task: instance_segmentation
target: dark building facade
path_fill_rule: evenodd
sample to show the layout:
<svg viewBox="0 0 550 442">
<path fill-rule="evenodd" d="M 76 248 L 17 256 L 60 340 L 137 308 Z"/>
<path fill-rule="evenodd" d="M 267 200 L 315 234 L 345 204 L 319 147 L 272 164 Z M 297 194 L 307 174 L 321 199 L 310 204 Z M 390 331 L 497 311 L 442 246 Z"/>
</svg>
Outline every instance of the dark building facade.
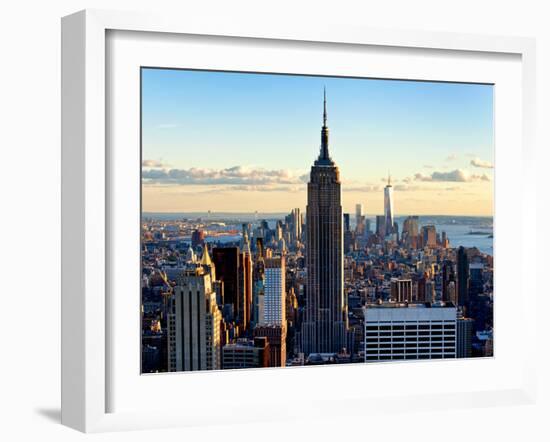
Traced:
<svg viewBox="0 0 550 442">
<path fill-rule="evenodd" d="M 240 291 L 239 298 L 240 303 L 239 308 L 239 313 L 237 317 L 244 330 L 248 329 L 251 320 L 252 300 L 253 279 L 252 270 L 253 272 L 250 250 L 248 250 L 240 253 L 239 274 L 239 287 Z"/>
<path fill-rule="evenodd" d="M 257 326 L 252 333 L 255 338 L 259 337 L 263 337 L 267 338 L 269 349 L 269 358 L 268 367 L 284 367 L 286 364 L 286 325 L 275 325 L 267 324 L 269 325 Z"/>
<path fill-rule="evenodd" d="M 467 306 L 469 298 L 469 262 L 466 250 L 463 246 L 458 247 L 456 262 L 457 260 L 457 300 L 458 306 L 464 307 Z"/>
<path fill-rule="evenodd" d="M 474 330 L 474 320 L 469 318 L 457 318 L 457 343 L 456 348 L 457 354 L 457 358 L 467 358 L 472 357 L 472 342 Z"/>
<path fill-rule="evenodd" d="M 328 146 L 328 131 L 326 113 L 326 97 L 324 103 L 323 125 L 321 132 L 321 148 L 319 156 L 312 166 L 308 186 L 308 196 L 306 214 L 306 239 L 307 247 L 306 256 L 307 282 L 305 318 L 302 328 L 303 351 L 306 355 L 312 353 L 337 353 L 347 346 L 347 304 L 343 289 L 343 240 L 341 194 L 341 185 L 338 167 L 330 157 Z"/>
<path fill-rule="evenodd" d="M 205 239 L 206 235 L 204 231 L 199 229 L 192 231 L 191 240 L 193 249 L 195 249 L 199 246 L 204 246 Z"/>
<path fill-rule="evenodd" d="M 350 227 L 350 214 L 346 213 L 345 213 L 343 218 L 344 222 L 344 253 L 348 253 L 354 250 L 354 235 Z"/>
<path fill-rule="evenodd" d="M 382 215 L 377 215 L 376 218 L 376 233 L 379 238 L 384 238 L 386 229 L 385 224 L 385 217 Z"/>
<path fill-rule="evenodd" d="M 471 299 L 479 295 L 483 294 L 484 290 L 483 269 L 483 264 L 477 263 L 471 263 L 469 266 L 469 278 L 470 276 L 469 285 L 469 298 Z"/>
<path fill-rule="evenodd" d="M 237 321 L 241 320 L 242 315 L 241 306 L 244 302 L 241 298 L 240 281 L 240 265 L 241 259 L 238 247 L 224 247 L 222 248 L 214 248 L 212 252 L 212 258 L 216 271 L 216 276 L 218 280 L 223 281 L 224 297 L 224 305 L 231 305 L 233 312 L 233 316 Z"/>
<path fill-rule="evenodd" d="M 348 213 L 344 213 L 343 217 L 344 221 L 344 232 L 347 232 L 351 230 L 350 227 L 350 214 Z"/>
<path fill-rule="evenodd" d="M 442 268 L 442 301 L 447 302 L 451 302 L 456 303 L 456 293 L 452 300 L 449 294 L 449 287 L 450 283 L 455 281 L 454 264 L 448 260 L 444 260 Z"/>
</svg>

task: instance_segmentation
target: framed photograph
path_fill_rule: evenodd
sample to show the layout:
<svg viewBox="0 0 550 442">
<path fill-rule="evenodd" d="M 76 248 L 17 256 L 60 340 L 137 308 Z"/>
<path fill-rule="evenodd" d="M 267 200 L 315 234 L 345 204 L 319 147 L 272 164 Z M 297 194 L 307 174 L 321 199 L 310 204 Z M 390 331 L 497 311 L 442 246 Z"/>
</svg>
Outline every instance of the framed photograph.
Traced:
<svg viewBox="0 0 550 442">
<path fill-rule="evenodd" d="M 253 25 L 184 23 L 169 18 L 87 10 L 63 18 L 62 351 L 62 422 L 85 432 L 327 416 L 352 415 L 411 408 L 433 409 L 534 401 L 535 325 L 527 313 L 535 298 L 532 279 L 520 277 L 533 245 L 527 240 L 529 221 L 535 218 L 533 196 L 517 182 L 528 175 L 534 140 L 534 43 L 532 39 L 325 27 L 257 29 Z M 247 407 L 258 390 L 271 399 L 258 407 Z M 520 249 L 507 247 L 511 238 L 523 245 Z"/>
</svg>

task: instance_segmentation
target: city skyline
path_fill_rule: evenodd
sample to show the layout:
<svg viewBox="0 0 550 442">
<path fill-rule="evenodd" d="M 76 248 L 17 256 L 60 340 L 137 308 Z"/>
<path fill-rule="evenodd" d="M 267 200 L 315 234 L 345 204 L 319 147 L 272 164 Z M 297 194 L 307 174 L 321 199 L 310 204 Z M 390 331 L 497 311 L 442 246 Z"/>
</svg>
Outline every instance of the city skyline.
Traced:
<svg viewBox="0 0 550 442">
<path fill-rule="evenodd" d="M 293 207 L 305 207 L 309 157 L 318 153 L 319 141 L 313 137 L 320 115 L 318 104 L 325 84 L 331 111 L 328 119 L 333 133 L 331 154 L 339 166 L 342 176 L 342 204 L 344 212 L 352 212 L 356 202 L 364 205 L 366 215 L 383 214 L 383 190 L 390 171 L 394 190 L 394 214 L 492 216 L 493 206 L 493 181 L 492 86 L 484 85 L 412 82 L 406 81 L 143 69 L 143 178 L 142 195 L 143 211 L 161 213 L 187 212 L 282 213 Z"/>
<path fill-rule="evenodd" d="M 389 173 L 384 188 L 384 214 L 375 216 L 375 224 L 365 217 L 363 203 L 355 206 L 355 226 L 351 226 L 350 213 L 343 213 L 342 199 L 343 175 L 331 152 L 326 92 L 324 87 L 319 151 L 310 162 L 310 172 L 299 177 L 300 182 L 307 181 L 307 203 L 305 213 L 297 206 L 272 223 L 256 216 L 251 220 L 174 217 L 163 221 L 142 217 L 141 237 L 142 283 L 142 371 L 148 373 L 170 371 L 219 370 L 375 362 L 379 361 L 491 357 L 493 353 L 493 265 L 492 248 L 467 247 L 433 222 L 421 224 L 419 215 L 409 216 L 400 223 L 394 215 L 394 185 Z M 248 177 L 242 169 L 232 170 L 232 175 L 221 175 L 209 170 L 167 171 L 150 163 L 149 179 L 175 181 L 178 186 L 205 180 L 220 185 L 235 186 L 234 180 Z M 483 237 L 492 242 L 492 225 L 475 218 L 475 225 L 467 234 Z M 273 177 L 289 181 L 289 176 L 257 170 L 253 178 L 267 185 Z M 454 230 L 457 220 L 448 225 Z"/>
</svg>

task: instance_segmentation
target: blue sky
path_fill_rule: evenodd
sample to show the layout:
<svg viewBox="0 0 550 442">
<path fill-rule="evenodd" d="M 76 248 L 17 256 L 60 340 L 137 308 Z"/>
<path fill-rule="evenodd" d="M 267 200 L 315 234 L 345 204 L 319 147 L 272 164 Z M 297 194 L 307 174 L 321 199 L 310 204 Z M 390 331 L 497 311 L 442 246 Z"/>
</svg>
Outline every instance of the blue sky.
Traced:
<svg viewBox="0 0 550 442">
<path fill-rule="evenodd" d="M 407 195 L 407 210 L 418 208 L 417 213 L 428 213 L 426 205 L 434 198 L 419 193 L 454 188 L 452 198 L 447 198 L 451 208 L 461 201 L 469 207 L 484 201 L 486 214 L 492 213 L 493 113 L 493 86 L 487 85 L 239 73 L 154 69 L 142 69 L 142 136 L 143 158 L 146 162 L 144 188 L 144 206 L 161 211 L 191 210 L 198 198 L 189 198 L 190 194 L 213 195 L 212 205 L 221 192 L 224 196 L 222 205 L 247 210 L 262 201 L 261 194 L 270 193 L 271 207 L 258 207 L 259 211 L 278 211 L 289 197 L 298 204 L 303 198 L 300 177 L 307 173 L 319 149 L 323 91 L 326 86 L 330 135 L 330 153 L 340 168 L 343 184 L 344 203 L 352 205 L 351 199 L 362 199 L 363 204 L 371 203 L 373 213 L 379 210 L 379 197 L 375 195 L 383 177 L 390 171 L 394 181 Z M 283 179 L 260 180 L 261 171 Z M 166 197 L 160 205 L 160 189 Z M 476 210 L 465 209 L 466 214 L 475 214 Z M 233 168 L 238 174 L 222 172 Z M 190 169 L 209 173 L 188 173 Z"/>
</svg>

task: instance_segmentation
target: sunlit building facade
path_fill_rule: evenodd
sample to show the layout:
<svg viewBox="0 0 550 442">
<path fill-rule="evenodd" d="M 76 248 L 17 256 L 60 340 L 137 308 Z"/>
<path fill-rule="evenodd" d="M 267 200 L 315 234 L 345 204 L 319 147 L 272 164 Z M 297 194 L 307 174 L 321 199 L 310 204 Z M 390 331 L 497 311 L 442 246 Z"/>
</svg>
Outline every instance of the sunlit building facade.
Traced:
<svg viewBox="0 0 550 442">
<path fill-rule="evenodd" d="M 455 306 L 449 303 L 422 303 L 410 304 L 390 303 L 368 304 L 364 309 L 364 319 L 365 337 L 364 346 L 365 362 L 399 360 L 456 358 L 456 334 L 457 310 Z"/>
</svg>

